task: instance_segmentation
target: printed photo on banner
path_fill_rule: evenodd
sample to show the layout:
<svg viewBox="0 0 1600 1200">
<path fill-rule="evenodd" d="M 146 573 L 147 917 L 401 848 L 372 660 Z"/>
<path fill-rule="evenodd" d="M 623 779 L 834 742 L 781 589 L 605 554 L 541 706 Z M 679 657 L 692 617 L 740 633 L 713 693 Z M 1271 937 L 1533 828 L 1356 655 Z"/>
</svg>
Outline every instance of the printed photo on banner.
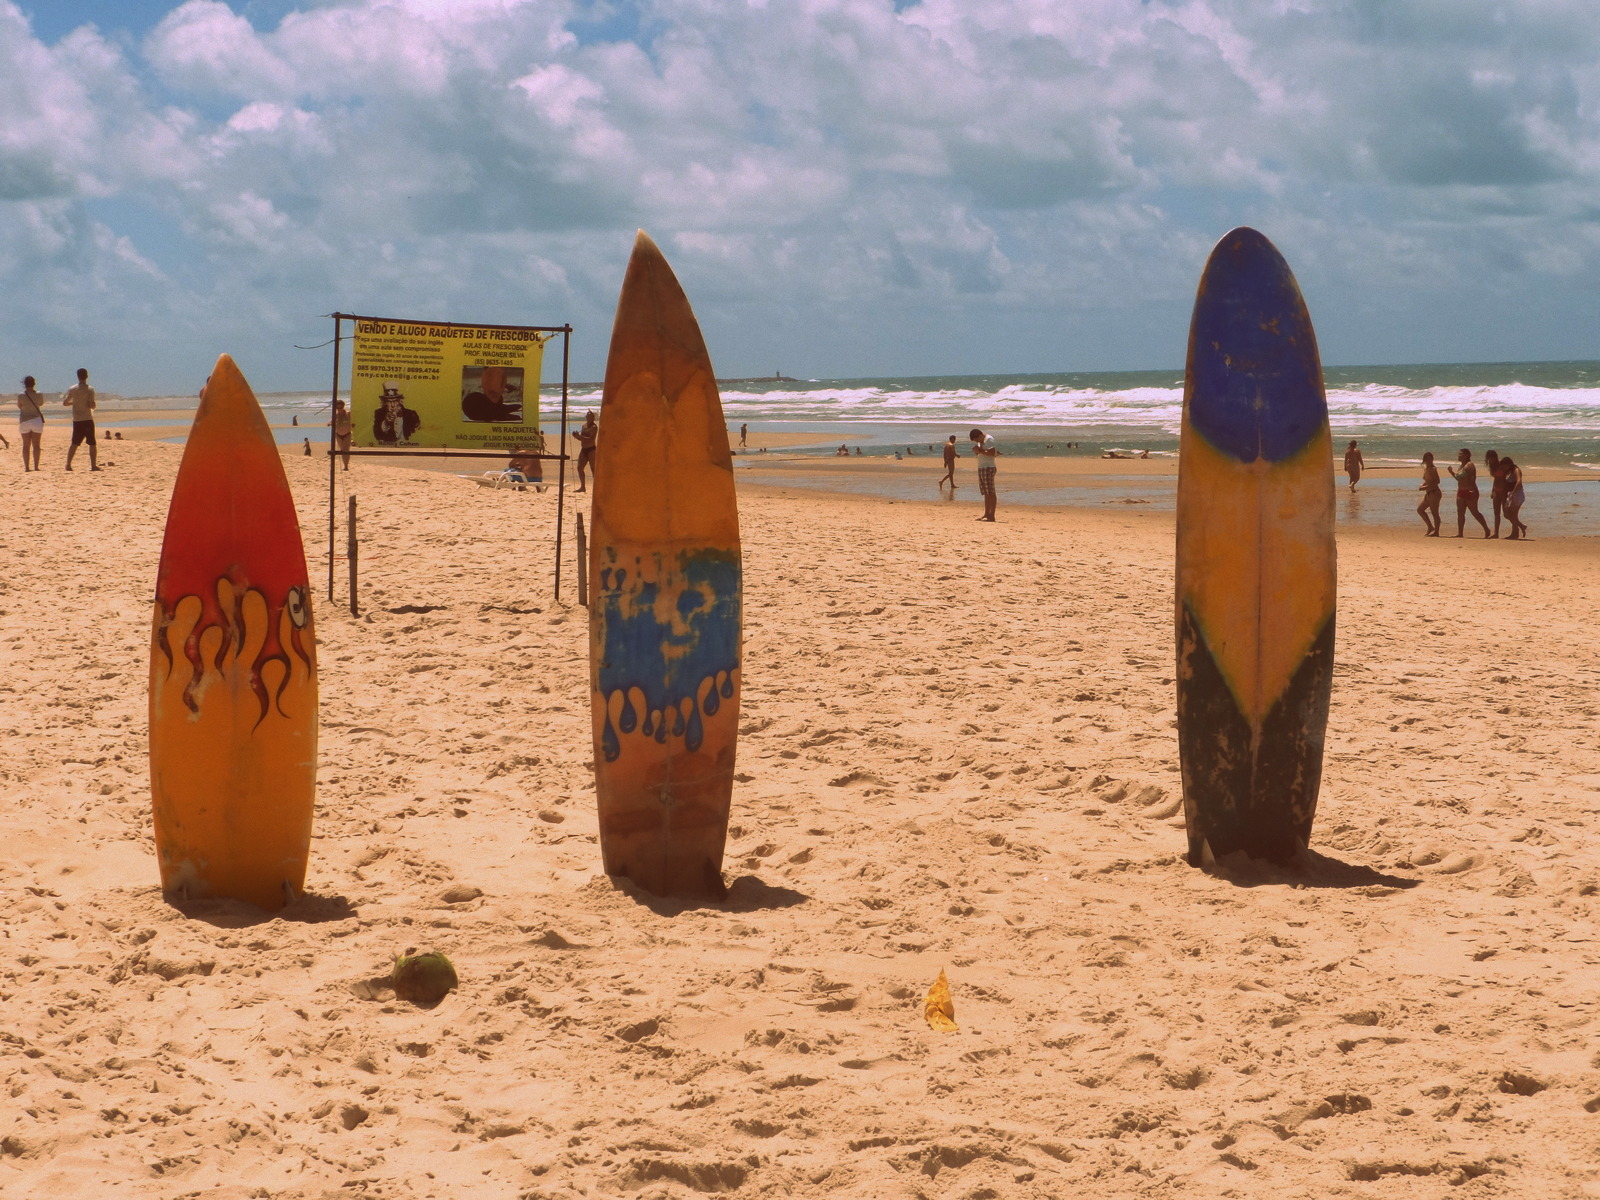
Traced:
<svg viewBox="0 0 1600 1200">
<path fill-rule="evenodd" d="M 465 421 L 495 423 L 523 422 L 522 388 L 523 369 L 494 366 L 465 366 L 462 371 L 462 390 L 461 413 Z"/>
<path fill-rule="evenodd" d="M 385 381 L 373 422 L 373 435 L 378 445 L 407 445 L 421 426 L 421 419 L 415 411 L 405 406 L 405 396 L 399 389 L 399 381 Z"/>
<path fill-rule="evenodd" d="M 544 344 L 551 334 L 530 328 L 401 321 L 356 317 L 350 395 L 356 444 L 378 448 L 410 447 L 514 450 L 539 441 L 539 388 Z"/>
</svg>

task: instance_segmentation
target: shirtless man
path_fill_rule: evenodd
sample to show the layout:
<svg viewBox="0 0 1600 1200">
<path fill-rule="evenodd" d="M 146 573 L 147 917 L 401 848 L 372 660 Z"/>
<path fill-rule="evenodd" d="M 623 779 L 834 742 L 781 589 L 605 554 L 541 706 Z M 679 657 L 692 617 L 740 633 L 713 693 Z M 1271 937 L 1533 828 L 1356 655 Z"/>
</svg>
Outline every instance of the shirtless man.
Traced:
<svg viewBox="0 0 1600 1200">
<path fill-rule="evenodd" d="M 1349 491 L 1354 492 L 1364 469 L 1364 459 L 1356 441 L 1352 440 L 1348 443 L 1343 462 L 1344 469 L 1349 479 Z"/>
<path fill-rule="evenodd" d="M 1476 480 L 1476 466 L 1473 462 L 1470 449 L 1462 448 L 1458 453 L 1459 471 L 1454 467 L 1449 468 L 1449 473 L 1457 481 L 1456 504 L 1458 523 L 1457 538 L 1463 538 L 1466 515 L 1469 511 L 1483 529 L 1485 539 L 1490 536 L 1489 526 L 1478 508 L 1479 492 Z"/>
<path fill-rule="evenodd" d="M 952 491 L 956 489 L 957 485 L 954 477 L 957 459 L 957 437 L 953 433 L 943 447 L 944 474 L 939 481 L 940 491 L 948 480 Z"/>
<path fill-rule="evenodd" d="M 97 443 L 94 419 L 96 404 L 95 390 L 88 385 L 88 370 L 80 367 L 77 371 L 78 383 L 65 394 L 63 406 L 72 408 L 73 431 L 65 469 L 71 472 L 73 459 L 81 442 L 87 442 L 92 471 L 98 471 L 97 458 Z"/>
</svg>

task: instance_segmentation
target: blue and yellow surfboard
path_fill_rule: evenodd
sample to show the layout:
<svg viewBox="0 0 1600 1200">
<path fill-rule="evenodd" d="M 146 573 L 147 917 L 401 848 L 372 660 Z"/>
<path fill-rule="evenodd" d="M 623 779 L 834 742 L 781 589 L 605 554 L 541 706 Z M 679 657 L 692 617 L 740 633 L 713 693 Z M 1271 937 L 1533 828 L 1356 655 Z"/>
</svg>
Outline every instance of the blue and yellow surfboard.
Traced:
<svg viewBox="0 0 1600 1200">
<path fill-rule="evenodd" d="M 1238 852 L 1282 863 L 1307 847 L 1319 792 L 1334 656 L 1336 589 L 1332 445 L 1319 355 L 1309 315 L 1290 267 L 1269 240 L 1253 229 L 1238 228 L 1221 238 L 1207 262 L 1195 302 L 1188 349 L 1178 485 L 1176 579 L 1177 713 L 1189 862 Z"/>
<path fill-rule="evenodd" d="M 600 417 L 592 507 L 589 575 L 592 707 L 599 828 L 604 869 L 659 895 L 687 894 L 722 898 L 721 866 L 729 819 L 740 701 L 742 618 L 741 544 L 730 448 L 713 367 L 688 299 L 654 241 L 640 231 L 626 272 L 611 338 Z"/>
</svg>

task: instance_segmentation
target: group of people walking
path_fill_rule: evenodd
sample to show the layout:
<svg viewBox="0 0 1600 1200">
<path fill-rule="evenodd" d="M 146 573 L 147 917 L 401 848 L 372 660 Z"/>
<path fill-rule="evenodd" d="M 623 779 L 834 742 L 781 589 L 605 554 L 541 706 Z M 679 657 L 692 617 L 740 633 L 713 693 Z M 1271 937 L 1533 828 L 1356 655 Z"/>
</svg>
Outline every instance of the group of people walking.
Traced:
<svg viewBox="0 0 1600 1200">
<path fill-rule="evenodd" d="M 77 384 L 67 391 L 61 401 L 62 406 L 72 409 L 72 436 L 64 469 L 71 472 L 74 458 L 80 445 L 87 443 L 91 471 L 99 471 L 94 414 L 97 405 L 95 390 L 88 385 L 88 369 L 77 369 Z M 45 422 L 44 398 L 36 389 L 36 379 L 30 375 L 23 379 L 23 391 L 16 394 L 22 455 L 25 471 L 39 471 L 42 440 Z M 0 443 L 8 450 L 11 443 L 0 433 Z"/>
<path fill-rule="evenodd" d="M 1457 465 L 1446 468 L 1456 484 L 1457 537 L 1465 537 L 1466 520 L 1469 514 L 1483 530 L 1485 538 L 1499 538 L 1503 519 L 1511 524 L 1507 541 L 1528 537 L 1528 528 L 1519 518 L 1525 499 L 1523 471 L 1510 456 L 1502 457 L 1492 448 L 1485 453 L 1485 464 L 1491 479 L 1491 496 L 1494 524 L 1492 532 L 1479 508 L 1481 493 L 1478 483 L 1478 469 L 1470 449 L 1462 448 L 1457 453 Z M 1441 536 L 1440 504 L 1442 497 L 1441 478 L 1432 453 L 1428 452 L 1422 457 L 1422 478 L 1419 489 L 1424 495 L 1415 509 L 1427 528 L 1425 536 Z M 1365 466 L 1357 441 L 1348 442 L 1343 464 L 1353 494 Z"/>
<path fill-rule="evenodd" d="M 1494 521 L 1493 532 L 1479 507 L 1481 493 L 1477 481 L 1477 467 L 1468 448 L 1458 450 L 1458 465 L 1447 468 L 1456 483 L 1457 537 L 1465 537 L 1466 518 L 1470 514 L 1483 530 L 1484 538 L 1499 538 L 1503 517 L 1511 526 L 1506 540 L 1525 538 L 1529 529 L 1519 518 L 1525 500 L 1523 471 L 1510 456 L 1502 457 L 1493 448 L 1485 453 L 1485 464 L 1491 479 L 1491 498 Z M 1442 494 L 1440 477 L 1431 452 L 1423 455 L 1422 479 L 1419 489 L 1424 494 L 1416 509 L 1427 527 L 1426 536 L 1440 536 L 1439 506 Z"/>
</svg>

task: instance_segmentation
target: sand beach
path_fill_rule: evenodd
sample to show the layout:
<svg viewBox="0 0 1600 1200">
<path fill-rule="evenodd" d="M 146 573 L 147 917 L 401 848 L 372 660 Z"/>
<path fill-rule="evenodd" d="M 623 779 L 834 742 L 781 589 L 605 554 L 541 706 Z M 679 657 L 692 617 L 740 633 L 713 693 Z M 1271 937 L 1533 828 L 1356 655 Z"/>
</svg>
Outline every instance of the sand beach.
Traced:
<svg viewBox="0 0 1600 1200">
<path fill-rule="evenodd" d="M 323 704 L 317 820 L 307 895 L 277 915 L 230 903 L 164 900 L 152 852 L 145 733 L 150 597 L 179 447 L 141 439 L 103 446 L 106 471 L 63 473 L 59 435 L 40 474 L 0 471 L 9 513 L 0 586 L 0 1080 L 0 1196 L 529 1200 L 618 1196 L 1038 1197 L 1210 1195 L 1286 1199 L 1599 1195 L 1600 848 L 1599 537 L 1431 541 L 1397 528 L 1340 526 L 1338 652 L 1324 781 L 1309 863 L 1294 872 L 1228 863 L 1209 873 L 1185 865 L 1174 724 L 1171 513 L 1124 506 L 1006 505 L 996 525 L 979 524 L 969 463 L 955 502 L 864 496 L 843 488 L 741 482 L 747 592 L 741 749 L 723 904 L 688 906 L 654 899 L 600 872 L 593 802 L 585 614 L 576 602 L 570 495 L 562 599 L 551 592 L 555 494 L 485 490 L 448 475 L 357 460 L 337 481 L 340 522 L 352 492 L 361 510 L 361 615 L 326 597 L 326 460 L 285 453 L 313 568 Z M 383 982 L 393 956 L 414 947 L 448 953 L 462 986 L 433 1010 L 397 1000 Z M 944 969 L 959 1030 L 930 1030 L 922 999 Z"/>
</svg>

